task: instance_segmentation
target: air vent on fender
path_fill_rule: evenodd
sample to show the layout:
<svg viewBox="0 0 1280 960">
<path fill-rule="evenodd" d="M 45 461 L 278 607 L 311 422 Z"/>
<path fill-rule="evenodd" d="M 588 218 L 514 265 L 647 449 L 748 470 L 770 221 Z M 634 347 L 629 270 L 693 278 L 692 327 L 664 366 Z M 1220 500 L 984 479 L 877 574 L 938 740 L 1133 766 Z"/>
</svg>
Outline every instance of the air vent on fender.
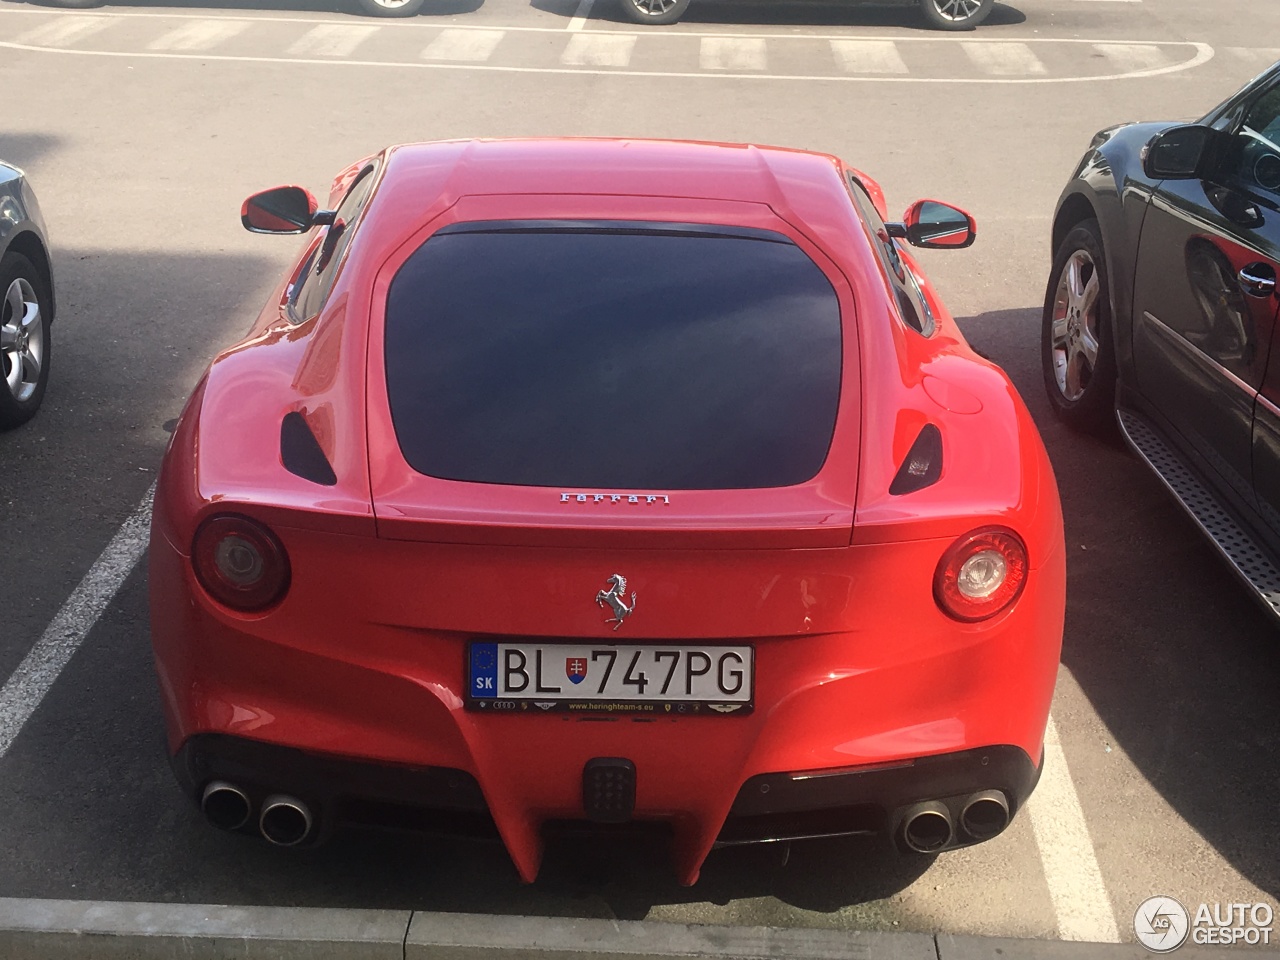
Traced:
<svg viewBox="0 0 1280 960">
<path fill-rule="evenodd" d="M 942 440 L 940 430 L 933 424 L 926 424 L 921 430 L 899 468 L 889 488 L 889 493 L 896 496 L 911 493 L 932 485 L 940 479 L 942 468 Z"/>
<path fill-rule="evenodd" d="M 283 466 L 293 474 L 321 485 L 331 486 L 336 484 L 337 479 L 332 467 L 319 444 L 304 416 L 298 412 L 292 412 L 285 415 L 281 424 L 280 449 Z"/>
</svg>

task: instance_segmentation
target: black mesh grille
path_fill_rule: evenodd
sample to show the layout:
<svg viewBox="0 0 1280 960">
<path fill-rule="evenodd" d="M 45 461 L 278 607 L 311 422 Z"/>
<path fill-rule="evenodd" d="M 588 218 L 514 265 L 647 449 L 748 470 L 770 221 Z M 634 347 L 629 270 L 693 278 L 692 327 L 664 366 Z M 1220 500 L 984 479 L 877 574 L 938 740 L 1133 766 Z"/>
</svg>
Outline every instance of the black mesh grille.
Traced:
<svg viewBox="0 0 1280 960">
<path fill-rule="evenodd" d="M 583 770 L 583 802 L 585 814 L 589 820 L 601 823 L 623 823 L 630 819 L 635 807 L 636 773 L 634 764 L 629 760 L 622 758 L 596 758 L 587 762 Z"/>
</svg>

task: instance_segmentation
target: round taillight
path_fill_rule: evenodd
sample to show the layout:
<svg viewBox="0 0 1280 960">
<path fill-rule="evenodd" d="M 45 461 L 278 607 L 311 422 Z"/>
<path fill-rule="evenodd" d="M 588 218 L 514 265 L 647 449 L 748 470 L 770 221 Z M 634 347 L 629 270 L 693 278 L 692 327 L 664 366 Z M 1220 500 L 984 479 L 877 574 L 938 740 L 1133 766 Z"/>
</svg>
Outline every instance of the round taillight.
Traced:
<svg viewBox="0 0 1280 960">
<path fill-rule="evenodd" d="M 276 536 L 261 523 L 242 516 L 220 515 L 206 520 L 198 529 L 193 542 L 192 559 L 196 576 L 201 585 L 214 599 L 227 606 L 240 611 L 258 611 L 274 605 L 289 587 L 290 569 L 287 554 Z"/>
<path fill-rule="evenodd" d="M 1002 528 L 984 528 L 965 534 L 950 547 L 939 562 L 934 579 L 935 598 L 942 610 L 955 619 L 965 622 L 975 622 L 990 618 L 1008 607 L 1018 598 L 1026 582 L 1028 563 L 1025 545 L 1016 534 Z"/>
</svg>

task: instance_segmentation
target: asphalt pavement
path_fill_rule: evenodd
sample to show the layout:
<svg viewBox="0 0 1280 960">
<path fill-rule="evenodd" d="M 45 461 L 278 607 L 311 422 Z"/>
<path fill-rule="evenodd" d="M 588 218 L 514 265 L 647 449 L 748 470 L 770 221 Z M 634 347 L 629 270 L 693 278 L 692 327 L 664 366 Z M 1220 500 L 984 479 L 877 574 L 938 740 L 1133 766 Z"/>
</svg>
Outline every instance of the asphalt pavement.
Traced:
<svg viewBox="0 0 1280 960">
<path fill-rule="evenodd" d="M 832 151 L 881 180 L 893 211 L 922 196 L 951 201 L 974 212 L 980 239 L 969 251 L 923 253 L 921 261 L 973 344 L 1008 370 L 1040 425 L 1061 485 L 1070 555 L 1067 625 L 1046 779 L 1029 807 L 998 840 L 934 858 L 908 858 L 869 840 L 714 853 L 696 887 L 677 887 L 663 858 L 642 845 L 555 844 L 537 884 L 522 887 L 501 848 L 353 830 L 316 850 L 286 852 L 210 829 L 180 796 L 165 762 L 162 723 L 148 646 L 145 561 L 126 576 L 0 759 L 0 897 L 349 908 L 1079 940 L 1133 939 L 1134 910 L 1158 893 L 1191 905 L 1265 902 L 1280 909 L 1280 824 L 1274 800 L 1280 776 L 1280 635 L 1144 467 L 1120 445 L 1071 435 L 1051 419 L 1039 376 L 1038 329 L 1054 200 L 1094 131 L 1119 120 L 1197 117 L 1280 55 L 1280 6 L 1240 0 L 1026 0 L 1002 5 L 978 31 L 949 37 L 920 29 L 911 9 L 796 0 L 696 0 L 684 22 L 658 31 L 629 27 L 604 0 L 438 0 L 408 22 L 356 18 L 340 3 L 230 0 L 154 5 L 138 1 L 82 12 L 0 2 L 0 156 L 28 170 L 48 217 L 59 289 L 51 384 L 38 419 L 0 438 L 0 684 L 42 640 L 151 485 L 172 421 L 209 358 L 248 327 L 298 242 L 244 233 L 237 212 L 246 194 L 279 183 L 303 183 L 319 194 L 346 163 L 396 141 L 464 136 L 619 135 L 750 141 Z"/>
</svg>

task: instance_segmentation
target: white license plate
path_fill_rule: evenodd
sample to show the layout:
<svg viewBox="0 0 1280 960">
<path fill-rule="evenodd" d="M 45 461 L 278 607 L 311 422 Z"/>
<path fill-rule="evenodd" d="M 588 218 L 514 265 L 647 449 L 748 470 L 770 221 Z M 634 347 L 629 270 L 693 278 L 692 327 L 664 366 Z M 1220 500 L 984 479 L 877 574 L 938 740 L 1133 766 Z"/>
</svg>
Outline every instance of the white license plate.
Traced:
<svg viewBox="0 0 1280 960">
<path fill-rule="evenodd" d="M 486 711 L 537 711 L 604 712 L 653 716 L 710 712 L 743 714 L 750 711 L 753 702 L 754 668 L 753 648 L 749 645 L 611 644 L 526 641 L 500 642 L 473 641 L 467 651 L 468 708 Z"/>
</svg>

